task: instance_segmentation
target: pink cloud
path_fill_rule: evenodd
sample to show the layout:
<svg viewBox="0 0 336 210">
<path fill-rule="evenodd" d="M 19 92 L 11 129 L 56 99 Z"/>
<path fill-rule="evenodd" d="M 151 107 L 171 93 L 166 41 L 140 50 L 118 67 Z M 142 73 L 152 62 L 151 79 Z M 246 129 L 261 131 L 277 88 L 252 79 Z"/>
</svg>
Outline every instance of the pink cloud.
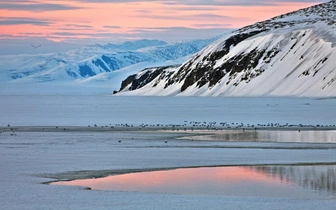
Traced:
<svg viewBox="0 0 336 210">
<path fill-rule="evenodd" d="M 88 0 L 82 0 L 67 2 L 66 1 L 56 4 L 55 1 L 43 0 L 38 3 L 29 0 L 25 3 L 19 3 L 23 1 L 11 1 L 11 3 L 0 3 L 0 34 L 10 34 L 14 36 L 22 36 L 22 34 L 29 36 L 53 37 L 55 40 L 55 33 L 61 40 L 63 32 L 65 40 L 66 37 L 91 38 L 97 37 L 92 35 L 98 33 L 103 30 L 109 33 L 130 35 L 135 33 L 134 31 L 143 28 L 160 28 L 164 27 L 169 28 L 177 27 L 186 28 L 213 28 L 210 26 L 221 28 L 227 27 L 232 28 L 238 28 L 285 13 L 316 4 L 316 2 L 282 2 L 270 1 L 269 3 L 262 1 L 255 1 L 256 5 L 242 1 L 238 4 L 234 4 L 230 1 L 223 1 L 219 4 L 218 1 L 209 1 L 207 5 L 202 1 L 172 1 L 168 4 L 152 1 L 140 1 L 132 0 L 113 2 L 102 0 L 98 1 Z"/>
</svg>

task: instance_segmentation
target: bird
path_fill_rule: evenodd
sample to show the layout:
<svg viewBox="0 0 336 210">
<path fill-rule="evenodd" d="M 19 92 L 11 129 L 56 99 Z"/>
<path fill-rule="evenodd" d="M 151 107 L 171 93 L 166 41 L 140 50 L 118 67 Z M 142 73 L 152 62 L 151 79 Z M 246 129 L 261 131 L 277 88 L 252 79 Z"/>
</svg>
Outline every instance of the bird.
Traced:
<svg viewBox="0 0 336 210">
<path fill-rule="evenodd" d="M 37 48 L 42 46 L 40 45 L 38 45 L 34 46 L 36 45 L 31 45 L 34 49 L 38 49 Z"/>
</svg>

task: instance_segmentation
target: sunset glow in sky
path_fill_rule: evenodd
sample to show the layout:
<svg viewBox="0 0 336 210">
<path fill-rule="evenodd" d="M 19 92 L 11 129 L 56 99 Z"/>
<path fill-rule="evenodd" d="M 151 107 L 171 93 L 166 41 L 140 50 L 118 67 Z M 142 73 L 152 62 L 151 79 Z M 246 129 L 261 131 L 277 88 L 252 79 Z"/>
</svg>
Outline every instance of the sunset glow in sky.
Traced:
<svg viewBox="0 0 336 210">
<path fill-rule="evenodd" d="M 221 34 L 232 28 L 238 28 L 279 15 L 326 1 L 310 0 L 214 0 L 184 0 L 180 1 L 172 0 L 78 0 L 0 0 L 0 41 L 24 39 L 44 39 L 57 42 L 81 43 L 85 42 L 94 43 L 104 43 L 147 38 L 148 39 L 159 39 L 167 41 L 177 41 L 181 40 L 213 37 Z"/>
</svg>

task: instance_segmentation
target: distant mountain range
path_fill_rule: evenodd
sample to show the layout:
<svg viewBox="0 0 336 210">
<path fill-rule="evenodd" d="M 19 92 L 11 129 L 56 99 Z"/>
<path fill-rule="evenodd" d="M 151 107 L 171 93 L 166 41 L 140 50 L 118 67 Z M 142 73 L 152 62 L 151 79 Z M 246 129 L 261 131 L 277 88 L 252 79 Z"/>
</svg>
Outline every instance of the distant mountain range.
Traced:
<svg viewBox="0 0 336 210">
<path fill-rule="evenodd" d="M 0 81 L 4 82 L 27 83 L 57 83 L 85 81 L 96 82 L 106 81 L 117 82 L 116 87 L 120 84 L 121 80 L 113 81 L 113 76 L 125 74 L 123 78 L 130 74 L 137 72 L 138 68 L 152 66 L 171 61 L 170 63 L 181 63 L 187 60 L 192 55 L 218 38 L 188 41 L 175 43 L 169 43 L 157 40 L 144 40 L 130 41 L 119 44 L 91 45 L 61 53 L 38 54 L 32 55 L 6 55 L 0 56 Z M 121 71 L 128 66 L 128 68 L 124 73 L 117 71 Z M 129 68 L 134 65 L 137 69 Z"/>
<path fill-rule="evenodd" d="M 336 11 L 336 0 L 275 17 L 271 19 L 241 28 L 221 38 L 200 51 L 192 58 L 180 66 L 167 66 L 145 69 L 136 74 L 130 76 L 122 82 L 120 90 L 115 92 L 120 95 L 199 96 L 296 96 L 319 97 L 336 96 Z"/>
</svg>

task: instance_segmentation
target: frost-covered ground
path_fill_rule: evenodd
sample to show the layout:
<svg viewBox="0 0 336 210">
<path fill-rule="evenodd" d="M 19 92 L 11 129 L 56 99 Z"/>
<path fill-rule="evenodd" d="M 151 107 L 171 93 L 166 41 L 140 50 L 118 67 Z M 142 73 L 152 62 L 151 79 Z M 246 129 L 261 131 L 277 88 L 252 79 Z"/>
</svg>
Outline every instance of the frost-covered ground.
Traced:
<svg viewBox="0 0 336 210">
<path fill-rule="evenodd" d="M 251 124 L 275 122 L 279 123 L 335 125 L 335 99 L 320 100 L 305 98 L 219 98 L 139 97 L 113 97 L 106 95 L 91 96 L 87 95 L 2 95 L 0 102 L 0 127 L 7 132 L 0 133 L 0 152 L 1 156 L 0 167 L 0 209 L 207 209 L 335 209 L 336 199 L 293 199 L 274 197 L 243 197 L 165 194 L 153 193 L 100 191 L 84 190 L 84 188 L 46 185 L 41 183 L 62 179 L 111 174 L 121 171 L 125 172 L 186 167 L 237 165 L 272 164 L 336 163 L 336 143 L 299 143 L 253 142 L 195 141 L 179 138 L 189 134 L 183 132 L 135 131 L 110 131 L 92 132 L 95 124 L 100 126 L 119 123 L 138 124 L 145 123 L 154 124 L 158 123 L 167 124 L 172 123 L 181 124 L 185 121 L 227 122 Z M 61 126 L 65 128 L 72 126 L 83 126 L 81 132 L 65 131 L 13 132 L 8 130 L 17 126 Z M 333 136 L 336 132 L 332 131 L 321 131 Z M 319 136 L 315 142 L 320 141 Z M 305 130 L 300 133 L 310 132 Z"/>
</svg>

